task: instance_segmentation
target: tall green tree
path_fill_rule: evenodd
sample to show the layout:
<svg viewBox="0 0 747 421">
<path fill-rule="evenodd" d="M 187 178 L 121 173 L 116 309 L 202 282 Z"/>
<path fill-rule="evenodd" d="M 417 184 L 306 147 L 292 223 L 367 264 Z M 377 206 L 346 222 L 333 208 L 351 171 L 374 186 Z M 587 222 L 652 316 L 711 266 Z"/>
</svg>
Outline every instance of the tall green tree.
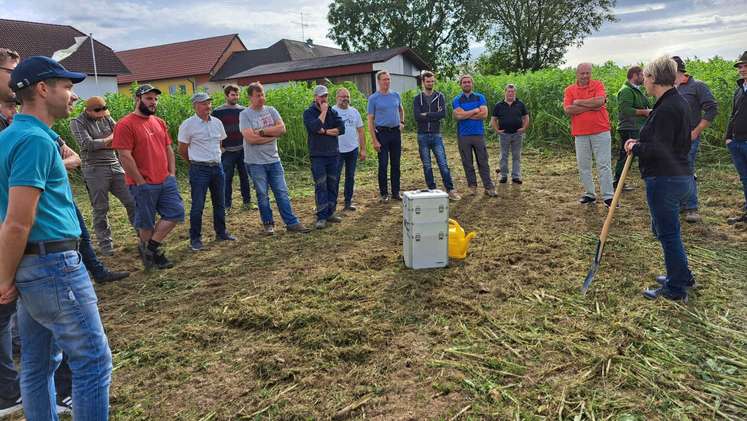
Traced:
<svg viewBox="0 0 747 421">
<path fill-rule="evenodd" d="M 616 0 L 502 0 L 481 3 L 482 15 L 489 23 L 485 36 L 487 51 L 478 61 L 479 69 L 486 73 L 508 72 L 537 70 L 562 64 L 563 58 L 569 47 L 581 46 L 586 36 L 599 29 L 604 22 L 616 20 L 613 11 Z"/>
<path fill-rule="evenodd" d="M 455 65 L 465 62 L 469 57 L 469 42 L 485 31 L 484 27 L 479 26 L 480 19 L 474 14 L 478 1 L 471 0 L 335 0 L 329 6 L 328 20 L 331 26 L 328 36 L 335 41 L 346 51 L 364 51 L 381 48 L 410 47 L 422 58 L 439 71 L 454 69 Z"/>
</svg>

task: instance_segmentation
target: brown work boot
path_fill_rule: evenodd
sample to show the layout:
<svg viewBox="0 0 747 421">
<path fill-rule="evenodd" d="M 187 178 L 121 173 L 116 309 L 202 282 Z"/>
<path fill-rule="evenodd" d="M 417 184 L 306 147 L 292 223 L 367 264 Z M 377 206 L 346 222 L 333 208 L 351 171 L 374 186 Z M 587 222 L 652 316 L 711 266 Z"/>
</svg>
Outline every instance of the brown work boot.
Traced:
<svg viewBox="0 0 747 421">
<path fill-rule="evenodd" d="M 461 197 L 456 190 L 452 190 L 448 192 L 448 196 L 450 201 L 457 201 L 461 199 Z"/>
<path fill-rule="evenodd" d="M 695 209 L 691 210 L 687 210 L 685 216 L 685 221 L 689 223 L 697 223 L 702 221 L 702 219 L 697 210 L 698 209 Z"/>
<path fill-rule="evenodd" d="M 485 189 L 485 194 L 490 197 L 496 197 L 497 195 L 496 189 L 495 188 L 491 188 L 489 189 Z"/>
</svg>

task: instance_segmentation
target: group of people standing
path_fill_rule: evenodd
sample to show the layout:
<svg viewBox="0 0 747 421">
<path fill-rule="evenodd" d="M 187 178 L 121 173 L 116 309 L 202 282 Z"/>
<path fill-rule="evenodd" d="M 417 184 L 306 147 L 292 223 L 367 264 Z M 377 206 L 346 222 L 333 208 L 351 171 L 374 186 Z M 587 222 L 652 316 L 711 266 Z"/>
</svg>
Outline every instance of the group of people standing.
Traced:
<svg viewBox="0 0 747 421">
<path fill-rule="evenodd" d="M 71 131 L 80 146 L 80 157 L 51 128 L 56 121 L 68 117 L 77 99 L 72 87 L 86 75 L 68 71 L 52 59 L 37 56 L 21 61 L 17 53 L 0 48 L 0 104 L 20 102 L 22 113 L 0 112 L 0 267 L 0 416 L 23 406 L 28 420 L 55 419 L 57 411 L 75 409 L 76 419 L 105 420 L 108 416 L 108 397 L 112 366 L 111 355 L 97 307 L 97 298 L 87 271 L 98 282 L 111 282 L 129 275 L 108 270 L 96 257 L 81 214 L 74 202 L 67 172 L 81 165 L 92 208 L 99 253 L 110 255 L 115 252 L 108 218 L 110 192 L 118 198 L 138 236 L 139 252 L 145 268 L 173 268 L 162 245 L 175 226 L 186 218 L 176 176 L 176 156 L 166 122 L 155 116 L 161 91 L 150 85 L 141 85 L 135 92 L 135 110 L 115 123 L 103 97 L 88 98 L 84 111 L 71 122 Z M 679 213 L 684 210 L 687 222 L 699 222 L 695 162 L 700 136 L 718 112 L 707 86 L 687 75 L 682 59 L 662 57 L 643 67 L 630 68 L 626 83 L 618 92 L 621 146 L 619 161 L 631 154 L 639 158 L 655 235 L 663 245 L 666 273 L 656 279 L 660 287 L 644 291 L 646 298 L 685 299 L 695 283 L 680 236 Z M 250 177 L 254 187 L 264 234 L 274 235 L 274 220 L 269 195 L 271 189 L 281 217 L 289 232 L 309 233 L 293 211 L 276 140 L 287 130 L 278 110 L 266 104 L 264 87 L 259 82 L 248 85 L 249 107 L 238 105 L 239 87 L 230 85 L 225 88 L 226 104 L 213 110 L 211 96 L 198 91 L 191 99 L 195 114 L 179 125 L 177 153 L 188 163 L 191 192 L 190 249 L 202 250 L 202 214 L 209 190 L 213 208 L 213 226 L 216 241 L 236 241 L 226 228 L 225 213 L 231 206 L 232 177 L 237 167 L 244 208 L 252 210 Z M 327 87 L 320 85 L 314 88 L 314 100 L 303 113 L 315 190 L 317 230 L 342 220 L 337 213 L 338 190 L 344 168 L 344 211 L 356 211 L 353 199 L 356 162 L 367 158 L 364 123 L 345 88 L 337 89 L 334 107 L 329 105 Z M 565 89 L 564 110 L 570 116 L 579 171 L 585 191 L 579 202 L 593 204 L 597 197 L 592 175 L 592 160 L 596 158 L 603 201 L 610 207 L 614 186 L 620 182 L 620 161 L 613 178 L 611 167 L 611 137 L 604 85 L 592 78 L 592 66 L 584 63 L 577 68 L 577 82 Z M 378 89 L 368 100 L 368 130 L 378 157 L 379 201 L 401 200 L 400 167 L 405 111 L 399 94 L 391 90 L 391 75 L 383 70 L 376 75 Z M 490 170 L 485 134 L 488 105 L 485 96 L 474 91 L 472 76 L 464 75 L 458 79 L 463 92 L 452 100 L 453 115 L 457 122 L 458 148 L 471 194 L 477 194 L 479 173 L 486 196 L 498 195 Z M 412 114 L 417 124 L 418 148 L 428 189 L 436 188 L 431 157 L 433 153 L 450 200 L 460 200 L 448 164 L 440 126 L 446 115 L 446 97 L 435 89 L 435 74 L 426 71 L 422 76 L 422 92 L 413 99 Z M 523 183 L 520 160 L 523 137 L 529 125 L 529 110 L 516 97 L 516 86 L 507 84 L 504 100 L 494 105 L 490 125 L 500 136 L 501 154 L 498 183 Z M 729 219 L 729 223 L 747 222 L 747 51 L 735 65 L 741 74 L 725 139 L 745 189 L 745 214 Z M 22 362 L 20 383 L 13 364 L 9 323 L 15 313 L 19 330 Z M 55 387 L 54 374 L 67 373 Z M 646 95 L 653 95 L 657 101 L 651 106 Z"/>
</svg>

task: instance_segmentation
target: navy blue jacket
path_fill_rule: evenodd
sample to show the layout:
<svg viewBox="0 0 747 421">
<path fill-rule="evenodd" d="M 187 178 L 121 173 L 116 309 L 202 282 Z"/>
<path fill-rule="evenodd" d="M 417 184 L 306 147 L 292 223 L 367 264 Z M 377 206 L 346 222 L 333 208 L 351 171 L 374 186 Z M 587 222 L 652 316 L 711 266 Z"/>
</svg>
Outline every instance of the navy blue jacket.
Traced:
<svg viewBox="0 0 747 421">
<path fill-rule="evenodd" d="M 414 117 L 417 123 L 417 132 L 423 134 L 429 133 L 432 134 L 440 134 L 440 121 L 445 118 L 446 114 L 445 103 L 445 99 L 442 93 L 434 91 L 430 101 L 427 101 L 424 93 L 422 92 L 414 98 L 413 107 Z M 424 117 L 422 114 L 426 114 Z"/>
<path fill-rule="evenodd" d="M 308 140 L 307 140 L 309 151 L 311 157 L 322 157 L 335 156 L 339 154 L 338 137 L 318 133 L 321 128 L 328 129 L 338 128 L 340 136 L 345 133 L 345 127 L 344 122 L 336 111 L 330 106 L 328 109 L 324 123 L 319 118 L 321 111 L 314 102 L 313 103 L 304 111 L 303 118 L 308 135 Z"/>
</svg>

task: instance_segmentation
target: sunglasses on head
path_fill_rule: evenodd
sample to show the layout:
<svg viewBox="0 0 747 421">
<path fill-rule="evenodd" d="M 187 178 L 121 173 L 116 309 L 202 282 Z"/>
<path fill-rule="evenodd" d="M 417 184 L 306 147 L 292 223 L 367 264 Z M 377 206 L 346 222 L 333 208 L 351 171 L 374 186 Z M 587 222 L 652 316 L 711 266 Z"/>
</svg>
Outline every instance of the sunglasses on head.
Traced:
<svg viewBox="0 0 747 421">
<path fill-rule="evenodd" d="M 105 111 L 109 108 L 107 106 L 103 106 L 101 107 L 93 108 L 92 111 L 97 112 Z"/>
</svg>

